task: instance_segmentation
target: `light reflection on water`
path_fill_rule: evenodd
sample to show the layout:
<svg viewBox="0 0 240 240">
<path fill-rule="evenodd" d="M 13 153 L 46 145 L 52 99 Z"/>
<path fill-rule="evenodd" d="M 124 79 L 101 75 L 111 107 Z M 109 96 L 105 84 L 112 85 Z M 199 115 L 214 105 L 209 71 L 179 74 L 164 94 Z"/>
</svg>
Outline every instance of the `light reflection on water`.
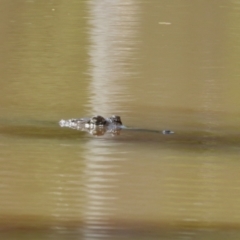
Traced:
<svg viewBox="0 0 240 240">
<path fill-rule="evenodd" d="M 111 223 L 111 219 L 115 219 L 116 215 L 117 204 L 115 202 L 118 197 L 117 193 L 118 183 L 118 175 L 123 174 L 117 161 L 121 161 L 125 159 L 120 152 L 117 156 L 114 156 L 118 143 L 106 143 L 105 141 L 101 141 L 97 139 L 93 139 L 86 142 L 84 155 L 85 157 L 85 164 L 86 164 L 83 176 L 83 182 L 86 199 L 86 204 L 84 208 L 83 217 L 84 224 L 83 227 L 83 233 L 84 239 L 98 239 L 110 237 L 109 232 L 113 229 L 115 229 Z"/>
<path fill-rule="evenodd" d="M 90 47 L 89 45 L 90 66 L 89 73 L 90 78 L 89 95 L 89 102 L 87 105 L 88 112 L 90 115 L 95 114 L 99 114 L 106 116 L 113 114 L 118 114 L 122 113 L 121 105 L 129 101 L 130 96 L 126 94 L 127 84 L 121 84 L 134 74 L 134 72 L 128 64 L 130 59 L 134 57 L 134 50 L 136 49 L 138 32 L 139 18 L 138 20 L 139 8 L 137 2 L 134 0 L 130 0 L 125 2 L 119 1 L 97 1 L 93 0 L 88 2 L 89 28 Z"/>
<path fill-rule="evenodd" d="M 103 1 L 88 1 L 89 21 L 89 29 L 90 45 L 89 49 L 90 61 L 90 68 L 89 72 L 90 78 L 90 86 L 89 90 L 90 94 L 89 102 L 87 106 L 89 114 L 100 114 L 104 116 L 121 113 L 121 102 L 127 102 L 129 97 L 125 96 L 126 86 L 118 83 L 132 75 L 129 70 L 129 66 L 126 66 L 125 61 L 130 58 L 134 47 L 138 22 L 137 15 L 138 6 L 135 1 L 131 0 L 123 3 L 118 1 L 107 2 Z M 111 238 L 110 232 L 113 231 L 110 219 L 115 219 L 117 207 L 116 200 L 118 197 L 116 187 L 118 190 L 118 179 L 117 177 L 120 173 L 116 161 L 123 160 L 120 152 L 116 157 L 111 157 L 111 151 L 115 152 L 118 144 L 116 142 L 110 146 L 103 141 L 90 140 L 86 145 L 85 160 L 86 164 L 85 179 L 85 190 L 87 199 L 84 216 L 84 239 L 92 239 Z"/>
</svg>

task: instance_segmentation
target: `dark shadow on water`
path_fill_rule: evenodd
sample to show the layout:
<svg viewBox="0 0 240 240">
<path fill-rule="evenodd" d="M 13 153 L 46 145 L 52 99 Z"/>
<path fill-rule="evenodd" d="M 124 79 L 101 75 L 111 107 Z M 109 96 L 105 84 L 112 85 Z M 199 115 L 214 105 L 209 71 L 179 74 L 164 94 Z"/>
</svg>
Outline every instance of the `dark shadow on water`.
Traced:
<svg viewBox="0 0 240 240">
<path fill-rule="evenodd" d="M 175 134 L 165 135 L 159 130 L 138 129 L 134 130 L 128 130 L 122 129 L 119 135 L 113 135 L 109 132 L 102 136 L 93 136 L 87 132 L 84 132 L 73 129 L 65 128 L 61 128 L 57 122 L 45 122 L 37 121 L 17 123 L 13 121 L 6 124 L 0 124 L 0 135 L 8 135 L 8 136 L 21 138 L 56 139 L 60 140 L 65 139 L 76 141 L 83 139 L 94 138 L 103 139 L 106 141 L 115 141 L 128 144 L 148 144 L 153 146 L 161 144 L 162 148 L 165 146 L 175 148 L 179 148 L 191 150 L 202 149 L 213 149 L 224 150 L 226 146 L 227 148 L 232 147 L 236 149 L 240 149 L 240 135 L 236 133 L 220 134 L 202 131 L 179 131 L 174 129 Z"/>
<path fill-rule="evenodd" d="M 0 238 L 10 240 L 19 240 L 34 239 L 38 240 L 43 239 L 74 240 L 79 239 L 87 240 L 94 239 L 114 239 L 149 240 L 167 240 L 189 239 L 200 240 L 225 240 L 227 239 L 236 240 L 240 238 L 240 231 L 237 229 L 211 229 L 203 228 L 197 229 L 185 228 L 174 228 L 172 229 L 161 227 L 153 229 L 151 228 L 141 228 L 135 227 L 131 230 L 130 228 L 126 229 L 117 228 L 113 230 L 107 231 L 96 230 L 94 236 L 84 236 L 82 227 L 72 229 L 63 227 L 59 229 L 54 230 L 46 229 L 18 229 L 4 230 L 0 231 Z"/>
</svg>

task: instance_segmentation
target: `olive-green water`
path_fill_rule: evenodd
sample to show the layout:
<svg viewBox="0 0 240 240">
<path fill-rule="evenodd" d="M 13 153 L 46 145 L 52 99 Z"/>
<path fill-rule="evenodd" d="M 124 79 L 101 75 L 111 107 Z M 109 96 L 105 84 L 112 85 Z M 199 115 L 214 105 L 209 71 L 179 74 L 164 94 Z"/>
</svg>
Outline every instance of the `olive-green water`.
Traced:
<svg viewBox="0 0 240 240">
<path fill-rule="evenodd" d="M 14 240 L 37 239 L 65 240 L 130 239 L 166 239 L 170 240 L 240 239 L 240 94 L 240 1 L 205 0 L 201 1 L 135 0 L 116 1 L 95 0 L 43 1 L 29 0 L 10 1 L 4 0 L 0 2 L 0 26 L 1 32 L 0 53 L 0 239 Z M 91 116 L 97 114 L 107 116 L 114 114 L 120 115 L 124 125 L 144 129 L 158 130 L 169 129 L 174 131 L 175 135 L 165 135 L 142 131 L 122 131 L 118 137 L 108 134 L 97 137 L 85 132 L 59 127 L 58 122 L 62 119 Z"/>
</svg>

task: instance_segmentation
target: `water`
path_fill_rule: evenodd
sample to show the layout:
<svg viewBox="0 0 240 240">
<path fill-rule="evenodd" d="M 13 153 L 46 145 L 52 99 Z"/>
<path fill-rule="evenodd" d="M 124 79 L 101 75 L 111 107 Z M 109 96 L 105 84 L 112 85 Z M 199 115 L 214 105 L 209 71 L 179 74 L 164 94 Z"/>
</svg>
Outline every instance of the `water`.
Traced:
<svg viewBox="0 0 240 240">
<path fill-rule="evenodd" d="M 93 1 L 21 1 L 15 3 L 5 0 L 0 10 L 2 35 L 0 49 L 0 77 L 1 90 L 0 103 L 0 236 L 4 239 L 141 239 L 239 239 L 240 216 L 239 157 L 240 150 L 239 123 L 239 40 L 238 14 L 239 4 L 235 1 L 206 1 L 196 2 L 185 0 L 180 2 L 158 1 Z M 155 130 L 172 129 L 175 135 L 163 135 L 152 132 L 122 131 L 119 136 L 104 135 L 98 137 L 72 129 L 62 128 L 58 125 L 59 120 L 90 116 L 97 114 L 107 117 L 113 114 L 120 115 L 124 125 L 137 128 Z"/>
</svg>

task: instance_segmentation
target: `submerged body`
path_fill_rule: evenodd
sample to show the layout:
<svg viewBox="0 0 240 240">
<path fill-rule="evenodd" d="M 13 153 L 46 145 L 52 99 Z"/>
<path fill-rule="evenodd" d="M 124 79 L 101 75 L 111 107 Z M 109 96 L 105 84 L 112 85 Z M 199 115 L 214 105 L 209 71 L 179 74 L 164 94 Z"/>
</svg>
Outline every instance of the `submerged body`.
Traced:
<svg viewBox="0 0 240 240">
<path fill-rule="evenodd" d="M 58 124 L 62 127 L 67 127 L 75 129 L 82 131 L 86 131 L 93 135 L 97 135 L 98 136 L 103 135 L 106 133 L 110 133 L 113 135 L 119 135 L 122 129 L 136 131 L 144 131 L 157 133 L 168 134 L 173 134 L 174 132 L 170 130 L 165 130 L 161 131 L 144 129 L 140 129 L 127 127 L 123 125 L 120 116 L 113 115 L 109 118 L 105 118 L 99 115 L 95 116 L 91 117 L 93 118 L 83 118 L 77 119 L 61 120 Z"/>
</svg>

